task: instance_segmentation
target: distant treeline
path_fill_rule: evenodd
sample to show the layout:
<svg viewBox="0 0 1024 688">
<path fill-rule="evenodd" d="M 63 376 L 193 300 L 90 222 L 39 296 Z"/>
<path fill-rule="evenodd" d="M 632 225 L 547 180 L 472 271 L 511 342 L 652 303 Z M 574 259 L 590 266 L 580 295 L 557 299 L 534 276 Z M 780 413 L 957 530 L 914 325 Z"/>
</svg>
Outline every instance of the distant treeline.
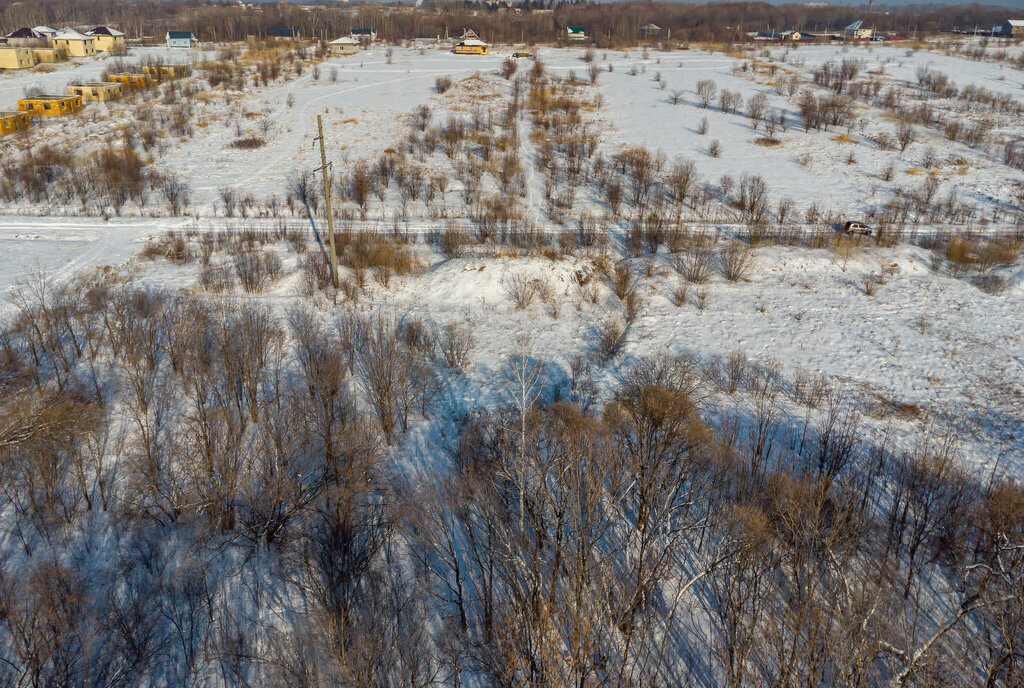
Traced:
<svg viewBox="0 0 1024 688">
<path fill-rule="evenodd" d="M 370 4 L 309 9 L 294 5 L 267 4 L 257 11 L 229 4 L 189 2 L 127 2 L 115 0 L 35 0 L 30 3 L 0 0 L 0 30 L 5 34 L 24 26 L 48 25 L 53 26 L 110 23 L 134 38 L 145 36 L 161 37 L 167 29 L 190 30 L 204 41 L 229 41 L 272 35 L 275 28 L 298 28 L 304 38 L 333 37 L 348 33 L 353 26 L 376 28 L 380 39 L 387 40 L 456 35 L 469 26 L 488 41 L 540 43 L 564 40 L 565 26 L 582 26 L 600 46 L 630 45 L 645 37 L 640 27 L 653 22 L 662 29 L 658 37 L 676 42 L 741 40 L 748 31 L 785 30 L 816 31 L 837 30 L 860 18 L 878 30 L 919 36 L 953 28 L 988 28 L 1007 19 L 1007 10 L 978 5 L 942 7 L 915 7 L 895 9 L 889 14 L 850 7 L 787 5 L 749 2 L 697 4 L 669 3 L 595 3 L 561 4 L 552 11 L 525 10 L 519 15 L 507 8 L 472 2 L 431 4 L 417 10 L 404 6 Z"/>
</svg>

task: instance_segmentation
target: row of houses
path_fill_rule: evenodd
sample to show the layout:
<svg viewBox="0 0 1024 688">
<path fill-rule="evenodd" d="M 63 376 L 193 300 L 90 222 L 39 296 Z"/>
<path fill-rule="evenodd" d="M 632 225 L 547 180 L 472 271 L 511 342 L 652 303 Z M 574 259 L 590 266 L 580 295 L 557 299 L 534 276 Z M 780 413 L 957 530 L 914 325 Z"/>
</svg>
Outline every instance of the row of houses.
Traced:
<svg viewBox="0 0 1024 688">
<path fill-rule="evenodd" d="M 16 70 L 30 68 L 40 63 L 50 63 L 59 62 L 74 57 L 90 57 L 100 53 L 123 53 L 126 47 L 124 33 L 106 26 L 99 26 L 85 33 L 66 27 L 58 30 L 43 26 L 33 28 L 25 27 L 12 32 L 2 39 L 0 46 L 0 69 Z"/>
<path fill-rule="evenodd" d="M 375 29 L 359 28 L 352 28 L 350 35 L 327 42 L 328 50 L 331 55 L 340 56 L 356 54 L 362 46 L 376 41 L 377 33 Z M 477 34 L 471 29 L 465 29 L 453 51 L 459 54 L 485 55 L 489 53 L 489 45 L 481 40 Z M 413 40 L 435 42 L 440 39 L 415 39 Z"/>
<path fill-rule="evenodd" d="M 111 74 L 106 82 L 93 82 L 68 85 L 68 95 L 52 94 L 42 94 L 24 98 L 18 101 L 18 111 L 0 111 L 0 137 L 30 128 L 34 117 L 51 117 L 71 115 L 82 110 L 86 101 L 105 102 L 121 99 L 129 90 L 149 88 L 156 83 L 185 77 L 191 75 L 191 68 L 187 65 L 156 64 L 143 66 L 140 73 Z"/>
</svg>

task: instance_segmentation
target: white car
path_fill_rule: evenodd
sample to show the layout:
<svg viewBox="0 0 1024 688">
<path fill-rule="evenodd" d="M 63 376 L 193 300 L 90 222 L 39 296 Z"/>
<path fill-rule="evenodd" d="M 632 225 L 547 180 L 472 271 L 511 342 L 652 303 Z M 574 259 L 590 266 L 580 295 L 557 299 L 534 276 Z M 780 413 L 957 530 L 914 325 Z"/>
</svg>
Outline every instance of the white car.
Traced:
<svg viewBox="0 0 1024 688">
<path fill-rule="evenodd" d="M 863 223 L 856 221 L 847 221 L 844 226 L 843 231 L 849 234 L 853 234 L 865 236 L 871 236 L 873 231 L 870 227 Z"/>
</svg>

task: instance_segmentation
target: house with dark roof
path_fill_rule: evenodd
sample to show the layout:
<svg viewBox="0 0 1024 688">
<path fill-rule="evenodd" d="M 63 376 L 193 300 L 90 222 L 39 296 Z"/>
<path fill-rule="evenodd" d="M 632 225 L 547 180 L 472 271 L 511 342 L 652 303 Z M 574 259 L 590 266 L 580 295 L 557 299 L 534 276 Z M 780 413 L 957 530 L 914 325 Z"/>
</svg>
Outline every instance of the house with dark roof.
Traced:
<svg viewBox="0 0 1024 688">
<path fill-rule="evenodd" d="M 30 27 L 22 27 L 6 35 L 8 45 L 13 46 L 45 46 L 47 43 L 47 36 Z"/>
<path fill-rule="evenodd" d="M 373 28 L 352 28 L 350 34 L 351 37 L 363 43 L 371 43 L 375 41 L 377 37 L 377 31 Z"/>
<path fill-rule="evenodd" d="M 126 38 L 124 33 L 106 26 L 98 26 L 85 34 L 94 38 L 96 43 L 96 52 L 121 53 L 125 51 L 126 47 Z"/>
<path fill-rule="evenodd" d="M 567 26 L 566 29 L 568 41 L 583 41 L 587 39 L 584 27 L 574 26 Z"/>
<path fill-rule="evenodd" d="M 168 31 L 165 37 L 167 48 L 192 48 L 198 42 L 194 34 L 189 31 Z"/>
<path fill-rule="evenodd" d="M 296 28 L 278 28 L 273 30 L 272 34 L 275 40 L 296 40 L 301 38 L 301 32 Z"/>
</svg>

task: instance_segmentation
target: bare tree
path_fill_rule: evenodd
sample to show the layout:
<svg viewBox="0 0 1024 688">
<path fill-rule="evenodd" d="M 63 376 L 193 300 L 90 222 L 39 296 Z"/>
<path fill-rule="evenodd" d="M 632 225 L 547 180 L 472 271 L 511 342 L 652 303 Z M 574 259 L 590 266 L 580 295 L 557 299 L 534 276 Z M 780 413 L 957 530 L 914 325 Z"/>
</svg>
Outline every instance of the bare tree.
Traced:
<svg viewBox="0 0 1024 688">
<path fill-rule="evenodd" d="M 696 89 L 697 96 L 701 103 L 702 107 L 706 109 L 714 98 L 718 90 L 714 81 L 710 80 L 701 80 L 697 82 Z"/>
<path fill-rule="evenodd" d="M 916 131 L 910 123 L 902 120 L 897 126 L 896 133 L 896 138 L 902 154 L 915 140 L 917 136 Z"/>
</svg>

